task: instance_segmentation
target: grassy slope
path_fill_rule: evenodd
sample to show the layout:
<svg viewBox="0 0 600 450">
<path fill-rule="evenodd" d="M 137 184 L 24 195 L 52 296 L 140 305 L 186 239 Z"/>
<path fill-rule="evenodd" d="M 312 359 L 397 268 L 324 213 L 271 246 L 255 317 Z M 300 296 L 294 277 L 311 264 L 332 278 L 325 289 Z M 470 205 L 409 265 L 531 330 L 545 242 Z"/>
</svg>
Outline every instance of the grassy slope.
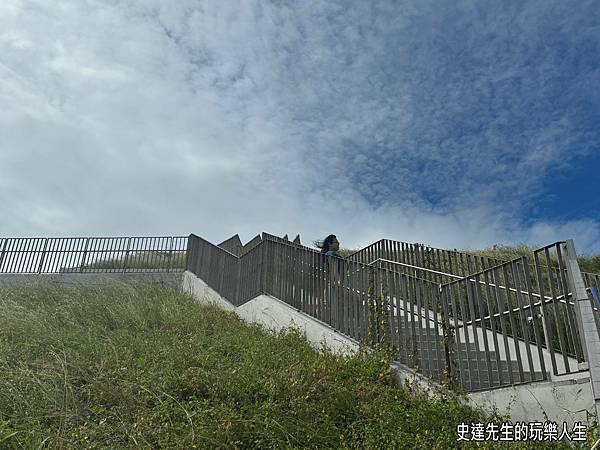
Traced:
<svg viewBox="0 0 600 450">
<path fill-rule="evenodd" d="M 233 314 L 200 305 L 187 295 L 152 288 L 112 287 L 79 287 L 40 285 L 0 293 L 0 448 L 38 448 L 42 442 L 53 448 L 317 448 L 454 448 L 456 423 L 486 420 L 480 413 L 447 399 L 429 400 L 390 385 L 382 359 L 360 355 L 348 359 L 315 353 L 296 332 L 266 335 L 256 326 L 246 326 Z"/>
<path fill-rule="evenodd" d="M 491 248 L 480 250 L 464 250 L 462 251 L 476 255 L 486 256 L 508 261 L 514 259 L 526 256 L 529 262 L 533 263 L 533 252 L 535 248 L 524 245 L 518 246 L 496 246 L 496 248 Z M 600 273 L 600 255 L 586 255 L 577 257 L 581 271 L 592 273 Z M 551 258 L 553 265 L 557 265 L 555 258 Z M 542 263 L 545 264 L 545 260 L 540 256 Z"/>
</svg>

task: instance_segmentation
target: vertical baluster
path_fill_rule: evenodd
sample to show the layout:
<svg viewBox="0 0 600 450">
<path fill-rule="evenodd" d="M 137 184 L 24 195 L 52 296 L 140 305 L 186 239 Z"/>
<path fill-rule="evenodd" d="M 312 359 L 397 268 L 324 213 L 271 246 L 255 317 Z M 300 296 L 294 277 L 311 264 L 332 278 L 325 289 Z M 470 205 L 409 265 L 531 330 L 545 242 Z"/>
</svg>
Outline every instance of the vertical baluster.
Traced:
<svg viewBox="0 0 600 450">
<path fill-rule="evenodd" d="M 567 373 L 571 372 L 568 359 L 566 337 L 565 338 L 564 327 L 561 318 L 560 306 L 558 304 L 557 298 L 554 285 L 553 274 L 548 248 L 546 247 L 544 250 L 546 265 L 548 269 L 549 284 L 554 312 L 556 319 L 556 325 L 558 333 L 560 348 L 563 358 L 565 369 Z"/>
</svg>

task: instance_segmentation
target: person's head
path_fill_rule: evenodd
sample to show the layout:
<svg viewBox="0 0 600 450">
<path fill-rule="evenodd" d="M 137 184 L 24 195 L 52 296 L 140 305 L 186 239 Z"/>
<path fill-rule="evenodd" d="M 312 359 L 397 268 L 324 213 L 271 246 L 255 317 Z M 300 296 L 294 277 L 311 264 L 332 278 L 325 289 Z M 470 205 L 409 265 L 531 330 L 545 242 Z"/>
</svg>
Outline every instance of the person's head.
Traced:
<svg viewBox="0 0 600 450">
<path fill-rule="evenodd" d="M 325 253 L 331 250 L 332 251 L 338 251 L 339 249 L 339 242 L 334 234 L 330 234 L 319 244 L 316 245 L 320 248 L 321 248 L 322 253 Z"/>
</svg>

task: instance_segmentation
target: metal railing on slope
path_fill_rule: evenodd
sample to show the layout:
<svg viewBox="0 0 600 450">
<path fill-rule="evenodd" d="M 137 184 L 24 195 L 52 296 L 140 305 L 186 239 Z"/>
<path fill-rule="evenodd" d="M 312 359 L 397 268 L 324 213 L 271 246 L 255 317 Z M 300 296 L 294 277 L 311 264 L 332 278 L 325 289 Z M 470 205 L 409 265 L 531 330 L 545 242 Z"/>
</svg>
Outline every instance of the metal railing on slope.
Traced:
<svg viewBox="0 0 600 450">
<path fill-rule="evenodd" d="M 74 273 L 166 271 L 184 270 L 186 257 L 188 236 L 164 236 L 162 237 L 82 237 L 60 238 L 0 238 L 0 274 L 29 274 Z"/>
</svg>

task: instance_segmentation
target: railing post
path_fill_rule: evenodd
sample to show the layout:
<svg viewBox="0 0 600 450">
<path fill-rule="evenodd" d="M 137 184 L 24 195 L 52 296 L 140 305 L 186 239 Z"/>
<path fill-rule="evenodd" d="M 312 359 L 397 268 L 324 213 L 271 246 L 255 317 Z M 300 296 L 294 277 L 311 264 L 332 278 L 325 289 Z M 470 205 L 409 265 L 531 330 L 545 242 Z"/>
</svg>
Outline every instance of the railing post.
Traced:
<svg viewBox="0 0 600 450">
<path fill-rule="evenodd" d="M 237 258 L 237 265 L 236 286 L 236 290 L 234 303 L 236 306 L 240 305 L 240 297 L 241 273 L 242 257 Z"/>
<path fill-rule="evenodd" d="M 42 269 L 43 264 L 45 257 L 48 240 L 48 238 L 45 238 L 44 247 L 42 252 L 42 256 L 39 264 L 37 273 L 40 274 Z"/>
<path fill-rule="evenodd" d="M 80 273 L 83 272 L 84 267 L 87 256 L 87 251 L 89 243 L 89 239 L 91 239 L 88 237 L 85 244 L 83 256 L 81 265 L 80 266 Z"/>
<path fill-rule="evenodd" d="M 4 238 L 3 240 L 3 244 L 2 251 L 0 255 L 0 273 L 2 273 L 2 268 L 5 256 L 6 248 L 9 240 L 8 238 Z"/>
<path fill-rule="evenodd" d="M 368 314 L 368 334 L 367 339 L 368 345 L 372 345 L 376 344 L 377 340 L 377 316 L 375 294 L 375 268 L 370 264 L 368 269 L 369 271 L 367 300 L 368 306 L 367 310 Z"/>
<path fill-rule="evenodd" d="M 169 257 L 169 261 L 167 269 L 167 272 L 171 272 L 172 264 L 172 257 L 173 251 L 174 237 L 171 237 L 170 240 Z"/>
<path fill-rule="evenodd" d="M 454 328 L 450 323 L 448 305 L 449 300 L 445 290 L 440 284 L 439 289 L 439 295 L 442 305 L 442 327 L 444 348 L 446 363 L 446 379 L 449 389 L 455 390 L 457 381 L 455 377 L 454 363 L 453 359 L 454 355 L 453 347 L 454 337 Z"/>
<path fill-rule="evenodd" d="M 596 415 L 596 420 L 600 420 L 600 337 L 593 314 L 591 302 L 586 289 L 576 257 L 575 247 L 572 240 L 567 240 L 564 244 L 565 265 L 567 270 L 568 282 L 575 305 L 576 316 L 582 348 L 585 359 L 589 365 L 590 379 Z"/>
<path fill-rule="evenodd" d="M 129 237 L 127 242 L 127 246 L 126 253 L 123 263 L 123 273 L 125 273 L 128 260 L 129 252 L 130 248 L 130 244 L 131 238 Z"/>
<path fill-rule="evenodd" d="M 186 249 L 186 254 L 185 267 L 186 271 L 191 271 L 190 268 L 191 264 L 190 257 L 191 252 L 192 254 L 192 249 L 194 245 L 193 242 L 193 234 L 190 234 L 188 237 Z"/>
</svg>

